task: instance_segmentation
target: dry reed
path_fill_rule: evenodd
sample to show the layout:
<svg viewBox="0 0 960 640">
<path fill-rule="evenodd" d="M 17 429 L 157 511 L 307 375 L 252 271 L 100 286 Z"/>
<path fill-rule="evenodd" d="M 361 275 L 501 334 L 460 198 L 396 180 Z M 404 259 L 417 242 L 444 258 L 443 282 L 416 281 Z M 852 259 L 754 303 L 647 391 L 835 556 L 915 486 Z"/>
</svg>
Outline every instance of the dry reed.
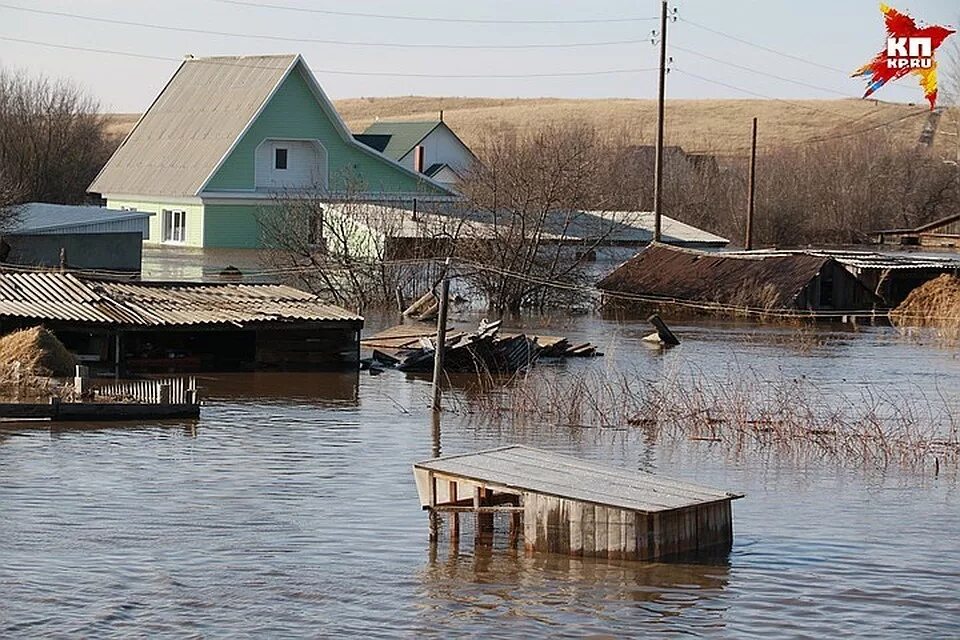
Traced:
<svg viewBox="0 0 960 640">
<path fill-rule="evenodd" d="M 8 381 L 20 376 L 73 376 L 76 360 L 55 335 L 42 326 L 32 328 L 15 331 L 0 338 L 0 379 Z"/>
<path fill-rule="evenodd" d="M 477 394 L 461 407 L 477 422 L 518 427 L 550 424 L 583 427 L 638 428 L 657 438 L 714 442 L 734 451 L 771 449 L 784 454 L 811 454 L 834 459 L 845 464 L 931 466 L 960 463 L 960 434 L 949 401 L 939 390 L 932 400 L 919 391 L 909 395 L 901 388 L 884 388 L 864 385 L 851 392 L 820 386 L 805 377 L 774 376 L 752 369 L 733 368 L 720 374 L 691 368 L 652 378 L 636 371 L 621 371 L 596 367 L 575 375 L 545 368 L 533 370 L 486 394 Z"/>
</svg>

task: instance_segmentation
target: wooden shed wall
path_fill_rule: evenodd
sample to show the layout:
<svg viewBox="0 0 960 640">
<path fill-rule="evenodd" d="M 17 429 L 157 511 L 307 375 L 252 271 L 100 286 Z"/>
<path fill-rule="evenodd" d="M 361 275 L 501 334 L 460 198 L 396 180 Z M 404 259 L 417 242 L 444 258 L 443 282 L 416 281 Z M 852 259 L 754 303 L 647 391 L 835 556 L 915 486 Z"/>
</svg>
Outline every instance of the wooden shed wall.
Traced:
<svg viewBox="0 0 960 640">
<path fill-rule="evenodd" d="M 523 493 L 524 537 L 527 550 L 600 558 L 650 560 L 707 550 L 729 550 L 733 538 L 731 504 L 729 500 L 664 512 L 651 514 L 575 501 L 534 493 Z"/>
</svg>

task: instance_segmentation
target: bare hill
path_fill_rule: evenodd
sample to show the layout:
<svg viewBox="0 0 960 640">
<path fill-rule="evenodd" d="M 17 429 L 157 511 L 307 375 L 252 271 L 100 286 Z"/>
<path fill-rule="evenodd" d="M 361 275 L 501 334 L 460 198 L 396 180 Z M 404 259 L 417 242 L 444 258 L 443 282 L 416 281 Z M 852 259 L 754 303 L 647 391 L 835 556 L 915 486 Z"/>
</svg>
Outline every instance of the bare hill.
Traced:
<svg viewBox="0 0 960 640">
<path fill-rule="evenodd" d="M 889 137 L 896 142 L 914 146 L 930 112 L 925 107 L 854 99 L 836 100 L 670 100 L 667 105 L 667 144 L 683 146 L 688 151 L 740 155 L 749 149 L 750 118 L 759 117 L 760 146 L 793 145 L 865 132 Z M 336 107 L 352 130 L 360 131 L 377 119 L 419 120 L 436 118 L 442 108 L 445 120 L 468 145 L 476 145 L 487 133 L 506 128 L 575 121 L 590 123 L 637 144 L 653 143 L 655 131 L 656 105 L 654 100 L 614 99 L 562 99 L 556 98 L 516 99 L 431 97 L 403 97 L 357 98 L 336 101 Z M 125 135 L 136 122 L 137 114 L 111 114 L 108 129 L 117 136 Z M 952 142 L 939 135 L 935 146 L 945 150 Z M 956 126 L 952 117 L 944 118 L 942 125 Z"/>
</svg>

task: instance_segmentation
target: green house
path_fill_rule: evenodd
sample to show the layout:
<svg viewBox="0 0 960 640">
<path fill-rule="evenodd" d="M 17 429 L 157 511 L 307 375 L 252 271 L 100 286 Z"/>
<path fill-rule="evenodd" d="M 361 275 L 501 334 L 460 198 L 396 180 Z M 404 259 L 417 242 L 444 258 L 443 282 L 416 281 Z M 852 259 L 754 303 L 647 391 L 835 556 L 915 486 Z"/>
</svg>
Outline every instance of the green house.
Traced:
<svg viewBox="0 0 960 640">
<path fill-rule="evenodd" d="M 263 245 L 260 215 L 286 198 L 312 194 L 332 202 L 357 199 L 405 205 L 417 197 L 421 201 L 453 200 L 457 197 L 449 187 L 356 140 L 300 55 L 186 58 L 88 189 L 103 196 L 109 208 L 152 212 L 149 242 L 201 247 L 256 248 Z"/>
</svg>

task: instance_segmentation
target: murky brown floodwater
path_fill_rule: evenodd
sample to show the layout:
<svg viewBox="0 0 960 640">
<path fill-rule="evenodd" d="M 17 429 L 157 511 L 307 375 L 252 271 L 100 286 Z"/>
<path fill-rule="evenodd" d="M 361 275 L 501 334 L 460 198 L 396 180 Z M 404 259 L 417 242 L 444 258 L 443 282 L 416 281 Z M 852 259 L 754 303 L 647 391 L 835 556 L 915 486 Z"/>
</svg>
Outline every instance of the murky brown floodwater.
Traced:
<svg viewBox="0 0 960 640">
<path fill-rule="evenodd" d="M 772 452 L 734 454 L 711 442 L 649 443 L 634 429 L 488 428 L 451 414 L 444 417 L 441 449 L 447 453 L 518 442 L 747 492 L 734 506 L 736 540 L 730 556 L 704 564 L 597 563 L 550 556 L 525 557 L 499 541 L 495 549 L 474 549 L 469 530 L 456 552 L 444 541 L 433 551 L 427 541 L 427 518 L 418 505 L 410 464 L 432 453 L 426 383 L 390 371 L 379 375 L 219 375 L 206 379 L 208 403 L 198 424 L 147 424 L 71 429 L 7 428 L 0 436 L 0 637 L 398 637 L 633 636 L 810 637 L 960 637 L 960 554 L 960 484 L 955 471 L 925 472 L 838 467 L 822 460 L 781 459 Z M 581 318 L 564 329 L 604 345 L 608 358 L 567 363 L 568 370 L 628 361 L 651 372 L 686 361 L 717 368 L 733 361 L 768 371 L 810 376 L 837 389 L 866 382 L 899 383 L 920 393 L 938 387 L 955 401 L 960 393 L 960 365 L 953 351 L 905 343 L 886 329 L 826 333 L 823 346 L 800 346 L 786 331 L 710 323 L 677 327 L 685 343 L 663 356 L 636 343 L 647 327 Z"/>
</svg>

